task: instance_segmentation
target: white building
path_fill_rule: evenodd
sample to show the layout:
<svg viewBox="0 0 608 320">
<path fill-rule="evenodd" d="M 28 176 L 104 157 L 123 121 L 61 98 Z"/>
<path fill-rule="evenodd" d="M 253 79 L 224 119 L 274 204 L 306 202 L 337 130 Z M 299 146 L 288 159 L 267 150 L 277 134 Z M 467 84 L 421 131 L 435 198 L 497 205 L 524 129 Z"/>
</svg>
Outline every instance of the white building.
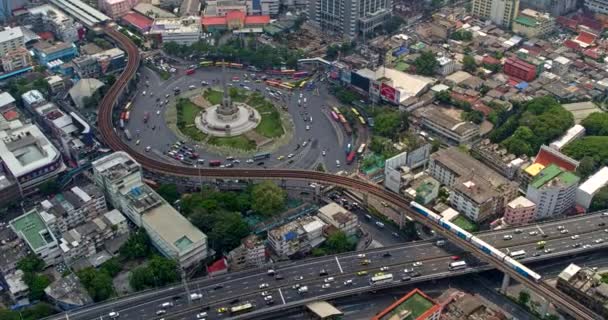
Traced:
<svg viewBox="0 0 608 320">
<path fill-rule="evenodd" d="M 144 228 L 150 237 L 152 243 L 163 255 L 176 259 L 183 269 L 189 269 L 195 266 L 207 257 L 207 236 L 194 226 L 153 190 L 143 182 L 141 166 L 125 152 L 116 152 L 93 162 L 93 171 L 96 184 L 105 190 L 107 197 L 112 205 L 119 210 L 138 226 Z"/>
<path fill-rule="evenodd" d="M 202 33 L 202 25 L 199 17 L 191 16 L 192 17 L 172 18 L 159 18 L 155 19 L 149 33 L 152 36 L 160 37 L 160 42 L 174 42 L 179 44 L 190 45 L 200 40 Z"/>
<path fill-rule="evenodd" d="M 325 241 L 323 234 L 323 229 L 326 224 L 319 218 L 315 216 L 311 217 L 307 216 L 273 229 L 268 232 L 268 244 L 280 258 L 287 258 L 296 254 L 305 254 Z"/>
<path fill-rule="evenodd" d="M 475 175 L 468 177 L 464 177 L 458 178 L 452 187 L 450 193 L 450 206 L 471 220 L 477 222 L 483 222 L 493 217 L 497 217 L 503 210 L 502 205 L 504 204 L 502 196 L 489 182 Z"/>
<path fill-rule="evenodd" d="M 16 303 L 21 303 L 25 301 L 29 301 L 28 297 L 30 292 L 29 287 L 24 280 L 24 272 L 21 270 L 17 270 L 12 273 L 5 276 L 4 279 L 7 285 L 8 292 L 12 301 Z"/>
<path fill-rule="evenodd" d="M 59 248 L 58 242 L 54 235 L 44 222 L 37 209 L 32 209 L 32 210 L 10 221 L 9 224 L 11 228 L 20 238 L 26 242 L 31 251 L 44 261 L 46 265 L 53 265 L 61 260 L 61 252 Z"/>
<path fill-rule="evenodd" d="M 267 262 L 266 247 L 263 240 L 254 235 L 250 235 L 242 239 L 240 246 L 229 252 L 227 258 L 230 270 L 241 270 L 247 268 L 255 268 L 264 266 Z"/>
<path fill-rule="evenodd" d="M 454 60 L 450 58 L 443 56 L 437 59 L 437 60 L 439 64 L 438 73 L 444 76 L 450 75 L 451 74 L 455 71 L 456 65 Z"/>
<path fill-rule="evenodd" d="M 591 11 L 603 14 L 608 14 L 608 0 L 584 0 L 584 4 L 587 9 Z"/>
<path fill-rule="evenodd" d="M 320 208 L 319 211 L 318 217 L 326 223 L 333 226 L 339 230 L 343 232 L 348 236 L 356 234 L 359 227 L 359 224 L 357 216 L 336 203 L 331 201 L 330 203 Z"/>
<path fill-rule="evenodd" d="M 43 5 L 27 9 L 31 16 L 31 20 L 30 23 L 37 27 L 37 30 L 42 30 L 51 32 L 58 38 L 63 41 L 68 43 L 77 42 L 79 39 L 79 31 L 84 28 L 81 24 L 70 17 L 58 8 L 49 4 L 45 4 Z"/>
<path fill-rule="evenodd" d="M 585 128 L 581 125 L 577 124 L 572 127 L 568 129 L 566 133 L 558 139 L 551 143 L 549 146 L 559 151 L 568 144 L 581 137 L 585 135 Z"/>
<path fill-rule="evenodd" d="M 16 50 L 25 46 L 24 37 L 23 33 L 20 27 L 13 27 L 15 28 L 7 27 L 0 27 L 0 56 L 4 56 L 10 52 Z"/>
<path fill-rule="evenodd" d="M 430 144 L 425 144 L 417 149 L 409 151 L 405 151 L 385 161 L 384 174 L 385 174 L 384 185 L 386 188 L 396 193 L 400 193 L 401 188 L 405 185 L 406 175 L 408 175 L 410 171 L 424 165 L 428 162 L 432 147 Z"/>
<path fill-rule="evenodd" d="M 579 178 L 571 172 L 565 171 L 556 165 L 552 164 L 543 169 L 528 185 L 526 197 L 536 204 L 535 220 L 551 217 L 562 214 L 573 208 L 574 208 Z"/>
<path fill-rule="evenodd" d="M 38 106 L 46 102 L 46 100 L 43 94 L 39 91 L 34 89 L 22 94 L 21 98 L 22 98 L 23 102 L 26 107 L 31 108 Z"/>
<path fill-rule="evenodd" d="M 0 156 L 2 163 L 5 172 L 9 173 L 16 182 L 22 195 L 30 194 L 36 191 L 36 187 L 44 182 L 54 178 L 66 168 L 62 160 L 61 155 L 52 143 L 48 140 L 37 126 L 33 124 L 28 124 L 0 131 Z"/>
<path fill-rule="evenodd" d="M 604 167 L 590 177 L 584 182 L 580 185 L 576 192 L 576 203 L 588 210 L 593 200 L 594 195 L 602 188 L 608 184 L 608 167 Z"/>
<path fill-rule="evenodd" d="M 510 28 L 513 20 L 519 12 L 519 0 L 473 0 L 471 13 L 475 16 L 485 19 L 490 20 L 495 24 L 503 27 Z"/>
<path fill-rule="evenodd" d="M 5 111 L 15 108 L 15 100 L 10 93 L 6 92 L 2 92 L 1 94 L 0 92 L 0 111 L 4 112 Z"/>
</svg>

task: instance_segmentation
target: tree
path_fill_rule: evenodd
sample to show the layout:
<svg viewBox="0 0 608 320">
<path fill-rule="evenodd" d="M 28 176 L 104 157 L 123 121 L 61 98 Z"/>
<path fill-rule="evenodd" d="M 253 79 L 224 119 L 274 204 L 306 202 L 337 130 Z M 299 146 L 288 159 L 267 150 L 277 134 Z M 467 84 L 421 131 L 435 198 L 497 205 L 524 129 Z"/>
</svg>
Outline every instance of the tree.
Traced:
<svg viewBox="0 0 608 320">
<path fill-rule="evenodd" d="M 168 203 L 173 204 L 180 198 L 180 194 L 177 189 L 177 185 L 175 184 L 161 184 L 158 189 L 157 192 L 160 196 L 164 198 Z"/>
<path fill-rule="evenodd" d="M 547 320 L 560 320 L 560 317 L 554 314 L 550 314 L 548 315 L 547 315 L 542 319 Z"/>
<path fill-rule="evenodd" d="M 217 219 L 213 225 L 213 229 L 209 232 L 209 239 L 213 247 L 216 252 L 228 252 L 240 245 L 240 241 L 250 233 L 249 227 L 240 214 L 235 212 L 227 212 L 217 216 Z"/>
<path fill-rule="evenodd" d="M 145 231 L 142 228 L 135 233 L 131 235 L 125 244 L 119 249 L 120 255 L 124 258 L 128 260 L 139 259 L 143 258 L 148 257 L 151 252 L 151 248 L 149 238 Z"/>
<path fill-rule="evenodd" d="M 439 63 L 436 58 L 434 53 L 430 51 L 423 51 L 419 57 L 415 59 L 413 64 L 416 68 L 416 72 L 421 75 L 430 76 L 434 75 L 435 72 L 439 65 Z"/>
<path fill-rule="evenodd" d="M 153 256 L 148 265 L 148 266 L 136 268 L 132 271 L 129 278 L 129 283 L 134 290 L 138 291 L 147 288 L 161 286 L 178 281 L 180 278 L 178 270 L 177 262 L 173 260 L 158 256 Z"/>
<path fill-rule="evenodd" d="M 463 120 L 470 121 L 476 124 L 481 124 L 483 121 L 484 117 L 483 113 L 477 110 L 472 110 L 468 112 L 463 112 L 462 115 Z"/>
<path fill-rule="evenodd" d="M 397 111 L 389 111 L 380 113 L 375 119 L 374 130 L 380 135 L 389 138 L 394 138 L 399 135 L 402 130 L 407 129 L 407 114 Z"/>
<path fill-rule="evenodd" d="M 524 290 L 523 290 L 519 292 L 518 300 L 519 304 L 523 305 L 524 306 L 528 306 L 528 304 L 530 300 L 530 293 Z"/>
<path fill-rule="evenodd" d="M 254 186 L 252 190 L 252 209 L 262 215 L 269 216 L 283 209 L 285 205 L 286 196 L 286 192 L 271 181 L 265 181 Z"/>
<path fill-rule="evenodd" d="M 102 264 L 99 268 L 101 272 L 106 272 L 110 277 L 114 277 L 115 276 L 122 270 L 122 266 L 121 264 L 115 256 Z"/>
<path fill-rule="evenodd" d="M 608 165 L 608 143 L 608 136 L 587 136 L 576 140 L 565 147 L 562 152 L 575 159 L 582 161 L 585 157 L 593 159 L 594 164 L 593 169 Z M 590 159 L 587 159 L 586 162 L 590 163 Z M 588 166 L 586 169 L 591 170 Z"/>
<path fill-rule="evenodd" d="M 57 193 L 61 191 L 60 188 L 59 184 L 54 180 L 49 180 L 39 185 L 39 191 L 44 195 L 52 195 Z"/>
<path fill-rule="evenodd" d="M 471 73 L 475 73 L 477 69 L 477 65 L 474 58 L 470 55 L 465 55 L 463 58 L 463 70 Z"/>
<path fill-rule="evenodd" d="M 605 186 L 594 196 L 589 210 L 592 211 L 597 211 L 601 210 L 608 209 L 608 186 Z"/>
<path fill-rule="evenodd" d="M 30 254 L 20 260 L 17 264 L 17 268 L 21 270 L 26 273 L 29 272 L 41 272 L 44 268 L 45 264 L 44 261 L 34 254 Z"/>
<path fill-rule="evenodd" d="M 471 41 L 473 36 L 472 32 L 465 30 L 462 29 L 455 32 L 454 32 L 450 35 L 451 39 L 453 39 L 457 41 Z"/>
<path fill-rule="evenodd" d="M 106 300 L 112 296 L 114 292 L 112 278 L 107 271 L 98 271 L 91 267 L 89 267 L 84 269 L 77 272 L 77 275 L 83 285 L 87 290 L 92 299 L 97 302 Z"/>
<path fill-rule="evenodd" d="M 5 309 L 0 309 L 0 319 L 5 320 L 38 320 L 57 313 L 57 311 L 48 303 L 41 302 L 29 307 L 24 308 L 19 311 L 12 311 Z"/>
<path fill-rule="evenodd" d="M 41 300 L 45 294 L 44 290 L 51 282 L 48 276 L 29 272 L 24 274 L 24 281 L 28 286 L 30 291 L 29 296 L 31 300 L 36 301 Z"/>
<path fill-rule="evenodd" d="M 511 137 L 507 139 L 502 143 L 505 148 L 510 152 L 516 155 L 523 155 L 521 154 L 531 155 L 535 152 L 528 141 L 533 140 L 534 133 L 527 127 L 519 127 Z"/>
<path fill-rule="evenodd" d="M 602 112 L 593 112 L 583 120 L 581 124 L 586 130 L 586 134 L 590 136 L 608 136 L 608 113 Z"/>
<path fill-rule="evenodd" d="M 583 179 L 589 176 L 595 172 L 597 163 L 595 159 L 593 157 L 589 156 L 585 156 L 579 161 L 579 165 L 576 171 L 578 176 L 582 178 Z"/>
<path fill-rule="evenodd" d="M 447 90 L 443 90 L 438 92 L 435 94 L 435 99 L 443 103 L 450 104 L 451 104 L 451 96 L 449 91 Z"/>
<path fill-rule="evenodd" d="M 351 251 L 354 249 L 354 243 L 350 242 L 347 236 L 344 232 L 340 231 L 336 231 L 327 238 L 326 242 L 326 246 L 330 251 L 333 254 L 341 253 Z"/>
</svg>

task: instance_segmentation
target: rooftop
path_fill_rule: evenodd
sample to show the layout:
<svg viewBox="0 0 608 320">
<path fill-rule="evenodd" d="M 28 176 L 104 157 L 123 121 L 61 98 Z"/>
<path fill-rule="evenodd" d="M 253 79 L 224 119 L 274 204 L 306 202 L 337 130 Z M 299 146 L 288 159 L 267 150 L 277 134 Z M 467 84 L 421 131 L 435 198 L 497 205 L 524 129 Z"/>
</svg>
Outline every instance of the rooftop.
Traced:
<svg viewBox="0 0 608 320">
<path fill-rule="evenodd" d="M 122 20 L 123 20 L 135 26 L 140 29 L 146 29 L 150 28 L 154 21 L 151 19 L 143 15 L 136 12 L 130 12 L 123 16 L 122 15 Z"/>
<path fill-rule="evenodd" d="M 545 167 L 545 166 L 539 163 L 534 163 L 527 167 L 524 171 L 530 175 L 534 177 L 535 176 L 542 171 Z"/>
<path fill-rule="evenodd" d="M 373 318 L 373 320 L 386 320 L 393 319 L 393 317 L 397 315 L 397 319 L 417 319 L 424 315 L 430 315 L 442 307 L 437 304 L 429 297 L 420 290 L 419 289 L 415 289 L 382 311 Z M 409 317 L 402 317 L 406 311 L 410 314 Z"/>
<path fill-rule="evenodd" d="M 527 208 L 535 206 L 535 203 L 523 196 L 520 196 L 515 199 L 511 201 L 507 204 L 507 206 L 514 209 L 519 208 Z"/>
<path fill-rule="evenodd" d="M 58 151 L 43 134 L 37 126 L 33 124 L 29 124 L 12 130 L 0 131 L 0 157 L 4 161 L 5 165 L 15 177 L 20 177 L 49 164 L 56 160 L 60 155 Z"/>
<path fill-rule="evenodd" d="M 44 289 L 45 293 L 53 299 L 70 305 L 81 306 L 93 303 L 93 300 L 78 278 L 74 273 L 71 273 L 66 276 L 55 281 Z"/>
<path fill-rule="evenodd" d="M 22 215 L 10 221 L 10 224 L 14 231 L 22 237 L 28 244 L 32 250 L 36 251 L 41 248 L 51 243 L 52 243 L 57 241 L 44 223 L 37 210 L 34 209 L 29 212 Z"/>
<path fill-rule="evenodd" d="M 13 40 L 18 38 L 23 37 L 23 33 L 20 27 L 13 27 L 15 28 L 7 27 L 3 27 L 5 28 L 0 28 L 0 41 L 3 42 Z"/>
<path fill-rule="evenodd" d="M 534 162 L 542 165 L 546 167 L 550 165 L 550 164 L 554 164 L 566 170 L 571 171 L 575 171 L 579 164 L 578 161 L 575 160 L 550 147 L 543 145 L 539 151 L 536 157 Z"/>
<path fill-rule="evenodd" d="M 1 94 L 0 92 L 0 107 L 15 103 L 15 100 L 10 93 L 6 92 L 2 92 Z"/>
<path fill-rule="evenodd" d="M 580 190 L 585 192 L 588 194 L 594 194 L 600 189 L 608 184 L 608 165 L 599 170 L 595 173 L 579 186 Z"/>
<path fill-rule="evenodd" d="M 325 216 L 329 217 L 335 221 L 341 224 L 345 224 L 354 219 L 354 215 L 341 206 L 334 202 L 330 202 L 330 203 L 324 206 L 319 209 L 319 213 Z"/>
<path fill-rule="evenodd" d="M 173 18 L 176 16 L 175 15 L 168 11 L 161 9 L 160 8 L 148 3 L 146 3 L 140 2 L 142 3 L 138 3 L 134 8 L 134 11 L 138 12 L 151 18 Z"/>
<path fill-rule="evenodd" d="M 477 204 L 482 204 L 490 200 L 495 197 L 499 196 L 499 194 L 492 186 L 488 181 L 474 174 L 470 176 L 464 176 L 457 179 L 453 186 L 453 190 L 460 192 L 468 198 L 472 200 Z"/>
<path fill-rule="evenodd" d="M 200 18 L 195 16 L 190 17 L 176 18 L 159 18 L 155 19 L 150 30 L 150 33 L 158 33 L 162 34 L 173 33 L 201 33 L 201 27 Z"/>
<path fill-rule="evenodd" d="M 569 186 L 578 182 L 579 181 L 579 177 L 570 172 L 565 171 L 556 165 L 552 164 L 542 170 L 531 183 L 534 188 L 539 189 L 545 187 L 551 187 L 555 185 L 565 186 Z"/>
<path fill-rule="evenodd" d="M 60 24 L 67 23 L 74 23 L 73 20 L 57 7 L 50 4 L 45 4 L 27 9 L 31 15 L 40 14 L 47 17 L 52 19 L 56 23 Z"/>
<path fill-rule="evenodd" d="M 539 23 L 534 18 L 529 16 L 523 15 L 518 15 L 516 19 L 514 19 L 514 22 L 524 25 L 528 27 L 534 27 Z"/>
<path fill-rule="evenodd" d="M 364 77 L 374 80 L 387 79 L 384 81 L 396 90 L 400 92 L 400 96 L 399 98 L 400 102 L 417 95 L 428 86 L 433 83 L 436 79 L 406 73 L 393 69 L 383 67 L 379 67 L 377 70 L 364 69 L 360 70 L 356 73 Z"/>
<path fill-rule="evenodd" d="M 473 130 L 478 130 L 479 126 L 469 121 L 465 121 L 461 120 L 460 116 L 463 111 L 455 108 L 445 108 L 432 105 L 427 107 L 417 109 L 413 112 L 419 116 L 442 127 L 461 135 L 465 134 Z"/>
<path fill-rule="evenodd" d="M 172 249 L 182 254 L 184 254 L 194 249 L 199 247 L 202 242 L 206 242 L 206 235 L 193 225 L 184 217 L 171 206 L 164 202 L 163 204 L 145 212 L 142 218 L 143 223 L 152 227 L 162 239 L 167 243 L 172 246 Z"/>
<path fill-rule="evenodd" d="M 510 183 L 508 180 L 493 170 L 464 152 L 462 152 L 456 147 L 452 147 L 445 149 L 441 149 L 437 152 L 431 155 L 431 160 L 438 161 L 453 171 L 459 176 L 465 176 L 474 174 L 490 182 L 495 187 Z"/>
</svg>

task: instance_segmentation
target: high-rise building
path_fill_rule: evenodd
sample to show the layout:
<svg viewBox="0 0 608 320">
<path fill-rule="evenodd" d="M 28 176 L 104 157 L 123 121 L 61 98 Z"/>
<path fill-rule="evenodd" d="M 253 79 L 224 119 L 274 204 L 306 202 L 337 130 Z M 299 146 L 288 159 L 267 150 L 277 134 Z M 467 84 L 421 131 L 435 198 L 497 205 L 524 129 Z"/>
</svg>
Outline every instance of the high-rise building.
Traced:
<svg viewBox="0 0 608 320">
<path fill-rule="evenodd" d="M 0 2 L 0 21 L 5 21 L 9 19 L 12 15 L 13 10 L 21 8 L 23 8 L 28 1 L 26 0 L 3 0 L 1 1 Z"/>
<path fill-rule="evenodd" d="M 528 38 L 542 37 L 552 32 L 555 25 L 555 19 L 547 13 L 543 13 L 530 9 L 523 9 L 512 23 L 512 28 L 513 32 L 520 34 Z"/>
<path fill-rule="evenodd" d="M 585 7 L 589 10 L 595 12 L 604 14 L 608 14 L 608 0 L 585 0 L 584 3 Z"/>
<path fill-rule="evenodd" d="M 4 28 L 0 27 L 0 56 L 4 56 L 8 53 L 16 50 L 25 46 L 24 37 L 23 33 L 20 27 L 13 27 L 15 28 L 7 27 Z"/>
<path fill-rule="evenodd" d="M 371 34 L 373 30 L 383 25 L 392 12 L 392 0 L 312 0 L 309 2 L 308 13 L 309 21 L 316 24 L 325 32 L 329 32 L 347 39 L 352 39 Z"/>
<path fill-rule="evenodd" d="M 520 0 L 520 7 L 525 8 L 529 8 L 550 13 L 554 17 L 560 16 L 575 10 L 578 5 L 578 0 Z"/>
<path fill-rule="evenodd" d="M 513 20 L 517 15 L 519 11 L 519 0 L 474 0 L 472 7 L 472 15 L 485 19 L 490 20 L 494 23 L 499 26 L 510 28 Z"/>
<path fill-rule="evenodd" d="M 535 219 L 541 219 L 564 213 L 575 206 L 575 199 L 579 181 L 579 177 L 570 172 L 564 170 L 556 165 L 552 164 L 540 171 L 528 186 L 526 197 L 536 204 L 536 208 Z"/>
<path fill-rule="evenodd" d="M 143 176 L 141 166 L 125 152 L 115 152 L 92 163 L 95 183 L 104 190 L 109 201 L 114 207 L 119 210 L 136 225 L 144 229 L 149 236 L 152 244 L 165 256 L 176 260 L 182 269 L 191 269 L 196 267 L 201 261 L 207 257 L 207 236 L 194 226 L 153 190 L 143 182 Z"/>
</svg>

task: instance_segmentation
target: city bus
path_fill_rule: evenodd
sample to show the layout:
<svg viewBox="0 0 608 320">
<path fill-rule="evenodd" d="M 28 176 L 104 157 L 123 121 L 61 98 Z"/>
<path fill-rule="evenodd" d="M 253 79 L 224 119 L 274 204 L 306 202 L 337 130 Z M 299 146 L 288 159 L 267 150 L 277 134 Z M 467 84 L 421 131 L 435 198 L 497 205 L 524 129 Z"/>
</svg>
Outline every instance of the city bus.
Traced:
<svg viewBox="0 0 608 320">
<path fill-rule="evenodd" d="M 357 116 L 360 116 L 360 114 L 357 110 L 356 108 L 355 110 L 354 106 L 352 109 L 351 107 L 352 112 Z"/>
<path fill-rule="evenodd" d="M 229 66 L 229 63 L 220 61 L 216 61 L 218 62 L 215 62 L 215 66 Z"/>
<path fill-rule="evenodd" d="M 278 86 L 279 88 L 287 90 L 291 90 L 293 89 L 292 85 L 291 87 L 284 83 L 280 83 Z"/>
<path fill-rule="evenodd" d="M 390 273 L 386 274 L 378 273 L 379 274 L 375 274 L 370 280 L 370 284 L 372 285 L 376 285 L 385 283 L 392 282 L 393 278 L 393 275 Z"/>
<path fill-rule="evenodd" d="M 241 305 L 235 306 L 230 308 L 230 313 L 234 315 L 235 314 L 243 313 L 247 312 L 252 311 L 254 307 L 253 304 L 249 303 L 246 303 Z"/>
<path fill-rule="evenodd" d="M 185 72 L 186 75 L 191 75 L 195 73 L 195 69 L 193 68 L 189 68 L 191 69 L 187 69 Z"/>
<path fill-rule="evenodd" d="M 333 119 L 337 122 L 339 122 L 340 119 L 339 118 L 337 114 L 333 111 L 331 111 L 331 115 Z"/>
<path fill-rule="evenodd" d="M 130 111 L 127 111 L 125 114 L 124 121 L 127 122 L 130 120 Z"/>
<path fill-rule="evenodd" d="M 354 151 L 350 151 L 352 152 L 349 152 L 346 159 L 346 163 L 350 165 L 351 164 L 352 164 L 355 159 L 356 155 L 356 152 Z"/>
<path fill-rule="evenodd" d="M 199 64 L 199 66 L 203 67 L 207 67 L 215 65 L 213 61 L 201 61 Z"/>
<path fill-rule="evenodd" d="M 305 80 L 301 82 L 299 86 L 299 88 L 304 88 L 308 82 L 308 81 Z"/>
<path fill-rule="evenodd" d="M 132 106 L 132 102 L 130 100 L 126 105 L 124 109 L 125 111 L 129 111 Z"/>
<path fill-rule="evenodd" d="M 362 154 L 365 150 L 366 146 L 366 144 L 362 143 L 364 144 L 359 145 L 361 146 L 359 147 L 357 152 L 358 154 Z"/>
<path fill-rule="evenodd" d="M 241 69 L 245 66 L 243 64 L 235 63 L 229 63 L 229 65 L 228 66 L 232 68 L 236 68 Z"/>
<path fill-rule="evenodd" d="M 255 161 L 257 161 L 270 158 L 271 154 L 272 153 L 266 152 L 262 153 L 258 153 L 254 155 L 252 159 Z"/>
<path fill-rule="evenodd" d="M 295 87 L 295 85 L 289 82 L 283 82 L 282 84 L 286 86 L 291 88 L 292 89 L 296 88 Z"/>
<path fill-rule="evenodd" d="M 366 125 L 366 122 L 362 116 L 359 116 L 358 119 L 362 125 Z"/>
<path fill-rule="evenodd" d="M 209 166 L 212 167 L 219 167 L 221 165 L 221 161 L 219 160 L 213 160 L 209 161 Z"/>
<path fill-rule="evenodd" d="M 294 72 L 292 76 L 293 76 L 294 79 L 298 79 L 303 78 L 308 76 L 310 74 L 306 71 L 301 71 L 297 72 Z"/>
<path fill-rule="evenodd" d="M 281 69 L 280 74 L 285 75 L 292 75 L 297 72 L 295 71 L 297 70 L 289 69 L 284 69 L 286 70 L 282 70 Z"/>
<path fill-rule="evenodd" d="M 513 251 L 509 253 L 510 257 L 514 259 L 521 259 L 526 257 L 526 251 L 524 250 L 519 250 L 517 251 Z"/>
<path fill-rule="evenodd" d="M 467 265 L 465 261 L 457 261 L 455 262 L 451 262 L 449 265 L 449 270 L 452 271 L 463 269 L 464 269 L 468 266 Z"/>
</svg>

